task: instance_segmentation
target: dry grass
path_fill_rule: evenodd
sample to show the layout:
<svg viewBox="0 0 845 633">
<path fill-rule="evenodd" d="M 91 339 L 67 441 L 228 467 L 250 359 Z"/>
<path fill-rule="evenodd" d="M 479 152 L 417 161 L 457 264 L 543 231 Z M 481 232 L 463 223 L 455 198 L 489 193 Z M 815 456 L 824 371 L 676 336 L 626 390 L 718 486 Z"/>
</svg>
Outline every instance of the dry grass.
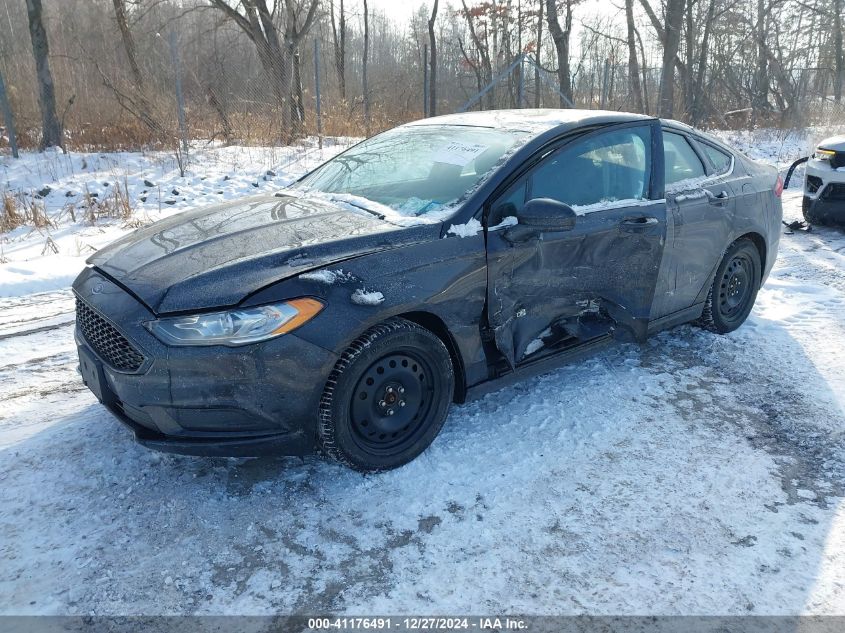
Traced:
<svg viewBox="0 0 845 633">
<path fill-rule="evenodd" d="M 65 132 L 65 149 L 69 151 L 123 151 L 146 150 L 174 151 L 178 143 L 178 135 L 175 121 L 160 121 L 166 133 L 155 133 L 139 121 L 119 112 L 100 121 L 67 121 Z M 285 144 L 288 135 L 281 125 L 281 114 L 277 107 L 268 106 L 264 108 L 227 113 L 229 130 L 224 129 L 217 114 L 207 109 L 191 109 L 188 113 L 188 128 L 190 137 L 194 140 L 242 145 L 269 146 Z M 360 99 L 353 102 L 337 102 L 325 105 L 322 114 L 322 132 L 324 136 L 364 137 L 422 117 L 422 112 L 390 110 L 377 102 L 371 106 L 369 126 L 365 123 Z M 26 120 L 19 125 L 18 143 L 22 150 L 37 150 L 40 137 L 38 122 Z M 315 112 L 311 109 L 306 112 L 303 135 L 317 136 L 317 122 Z M 7 151 L 7 144 L 0 138 L 0 151 Z"/>
<path fill-rule="evenodd" d="M 12 192 L 7 190 L 2 192 L 2 207 L 0 207 L 0 233 L 6 233 L 23 226 L 30 226 L 40 230 L 55 228 L 57 222 L 67 218 L 72 222 L 77 222 L 77 209 L 73 203 L 68 203 L 51 218 L 47 213 L 44 202 L 23 192 Z M 92 225 L 103 219 L 116 219 L 131 227 L 141 226 L 149 222 L 149 219 L 135 219 L 132 203 L 128 191 L 128 183 L 125 177 L 122 182 L 117 179 L 109 194 L 102 198 L 86 190 L 80 206 L 84 219 Z"/>
<path fill-rule="evenodd" d="M 96 224 L 99 219 L 118 219 L 128 223 L 133 217 L 133 209 L 128 191 L 128 185 L 126 179 L 122 183 L 117 180 L 110 194 L 101 198 L 93 194 L 86 188 L 82 203 L 85 220 L 91 224 Z"/>
<path fill-rule="evenodd" d="M 4 190 L 2 201 L 2 214 L 0 214 L 0 232 L 8 232 L 22 226 L 29 225 L 39 229 L 46 229 L 54 226 L 53 221 L 48 217 L 44 205 L 39 201 L 28 198 L 21 193 L 15 194 Z"/>
<path fill-rule="evenodd" d="M 18 209 L 18 200 L 9 192 L 4 190 L 2 200 L 2 215 L 0 215 L 0 232 L 4 233 L 13 230 L 26 223 L 21 213 Z"/>
</svg>

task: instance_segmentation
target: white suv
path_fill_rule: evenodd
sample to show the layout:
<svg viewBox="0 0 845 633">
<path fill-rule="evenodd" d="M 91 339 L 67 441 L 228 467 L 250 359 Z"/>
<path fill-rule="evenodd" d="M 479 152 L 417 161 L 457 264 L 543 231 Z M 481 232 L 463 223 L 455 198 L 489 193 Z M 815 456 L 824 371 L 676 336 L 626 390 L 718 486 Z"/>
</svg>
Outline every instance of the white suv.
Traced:
<svg viewBox="0 0 845 633">
<path fill-rule="evenodd" d="M 809 222 L 818 224 L 837 223 L 845 223 L 845 134 L 826 139 L 819 143 L 813 154 L 807 162 L 803 204 L 802 208 L 805 219 Z"/>
</svg>

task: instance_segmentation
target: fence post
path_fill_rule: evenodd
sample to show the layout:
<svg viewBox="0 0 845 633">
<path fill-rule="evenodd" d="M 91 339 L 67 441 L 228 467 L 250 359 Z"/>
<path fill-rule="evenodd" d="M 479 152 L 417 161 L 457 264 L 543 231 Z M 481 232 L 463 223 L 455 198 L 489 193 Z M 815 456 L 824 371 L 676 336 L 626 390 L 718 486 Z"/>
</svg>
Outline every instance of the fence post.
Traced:
<svg viewBox="0 0 845 633">
<path fill-rule="evenodd" d="M 314 39 L 314 57 L 315 79 L 315 89 L 316 111 L 318 142 L 319 149 L 323 149 L 322 123 L 321 112 L 321 102 L 320 83 L 319 62 L 320 58 L 319 53 L 319 39 Z"/>
<path fill-rule="evenodd" d="M 518 103 L 517 108 L 520 109 L 524 107 L 524 94 L 525 90 L 524 73 L 524 56 L 521 60 L 518 68 L 519 72 L 518 91 Z"/>
<path fill-rule="evenodd" d="M 177 43 L 175 30 L 171 30 L 169 36 L 170 52 L 174 69 L 176 100 L 177 98 L 178 120 L 181 142 L 181 146 L 183 155 L 187 160 L 188 154 L 188 144 L 184 97 L 182 88 L 181 73 L 181 65 Z"/>
<path fill-rule="evenodd" d="M 424 119 L 429 116 L 429 83 L 428 76 L 429 72 L 428 59 L 428 45 L 424 44 L 423 66 L 424 70 L 423 77 L 424 84 L 423 89 L 424 108 L 423 106 Z"/>
<path fill-rule="evenodd" d="M 19 153 L 18 149 L 13 115 L 7 95 L 2 73 L 0 71 L 0 108 L 2 108 L 3 115 L 8 134 L 11 151 L 14 158 L 19 158 Z"/>
</svg>

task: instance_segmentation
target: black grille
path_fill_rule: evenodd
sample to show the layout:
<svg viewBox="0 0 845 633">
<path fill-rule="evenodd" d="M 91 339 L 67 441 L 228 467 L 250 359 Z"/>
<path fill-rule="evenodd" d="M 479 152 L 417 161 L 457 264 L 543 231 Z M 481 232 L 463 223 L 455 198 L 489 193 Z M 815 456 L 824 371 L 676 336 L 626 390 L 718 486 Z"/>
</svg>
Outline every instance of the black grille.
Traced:
<svg viewBox="0 0 845 633">
<path fill-rule="evenodd" d="M 845 184 L 841 183 L 829 183 L 822 194 L 822 199 L 829 200 L 841 201 L 845 200 Z"/>
<path fill-rule="evenodd" d="M 76 298 L 76 312 L 77 326 L 85 340 L 102 359 L 117 370 L 131 372 L 137 371 L 143 365 L 144 357 L 119 331 L 84 302 Z"/>
<path fill-rule="evenodd" d="M 837 151 L 830 159 L 831 167 L 835 169 L 842 167 L 845 167 L 845 152 L 841 151 Z"/>
</svg>

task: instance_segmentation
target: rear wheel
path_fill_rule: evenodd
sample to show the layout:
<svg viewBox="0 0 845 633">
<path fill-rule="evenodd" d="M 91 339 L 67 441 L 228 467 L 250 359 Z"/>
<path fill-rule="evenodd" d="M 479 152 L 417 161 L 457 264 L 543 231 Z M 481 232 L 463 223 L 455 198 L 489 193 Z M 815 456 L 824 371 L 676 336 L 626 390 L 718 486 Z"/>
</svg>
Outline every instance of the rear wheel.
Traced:
<svg viewBox="0 0 845 633">
<path fill-rule="evenodd" d="M 454 373 L 448 350 L 436 335 L 406 319 L 394 318 L 367 331 L 345 351 L 336 365 L 326 385 L 320 405 L 319 442 L 324 452 L 334 459 L 361 471 L 378 471 L 398 467 L 412 460 L 426 449 L 438 434 L 445 420 L 454 392 Z"/>
<path fill-rule="evenodd" d="M 700 324 L 707 329 L 722 334 L 735 330 L 746 320 L 754 304 L 761 283 L 762 271 L 760 254 L 754 243 L 744 238 L 733 243 L 726 252 L 718 268 L 712 285 L 707 297 Z"/>
</svg>

